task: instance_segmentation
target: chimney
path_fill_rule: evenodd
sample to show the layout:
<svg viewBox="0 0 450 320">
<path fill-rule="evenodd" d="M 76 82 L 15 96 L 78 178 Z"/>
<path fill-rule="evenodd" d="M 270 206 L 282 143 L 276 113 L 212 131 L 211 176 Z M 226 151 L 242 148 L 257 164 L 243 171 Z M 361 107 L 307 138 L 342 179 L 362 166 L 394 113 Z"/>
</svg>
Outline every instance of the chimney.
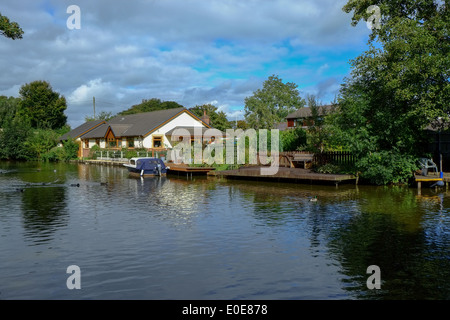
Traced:
<svg viewBox="0 0 450 320">
<path fill-rule="evenodd" d="M 210 121 L 210 119 L 208 115 L 207 117 L 206 110 L 204 110 L 204 113 L 202 117 L 201 118 L 202 121 L 208 125 L 209 125 Z"/>
</svg>

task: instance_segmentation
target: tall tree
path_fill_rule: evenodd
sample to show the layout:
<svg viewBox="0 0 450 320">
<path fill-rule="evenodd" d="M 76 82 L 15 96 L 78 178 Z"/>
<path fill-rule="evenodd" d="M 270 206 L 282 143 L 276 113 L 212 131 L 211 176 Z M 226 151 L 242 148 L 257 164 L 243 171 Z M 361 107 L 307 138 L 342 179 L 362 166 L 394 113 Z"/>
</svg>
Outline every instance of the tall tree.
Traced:
<svg viewBox="0 0 450 320">
<path fill-rule="evenodd" d="M 22 118 L 30 123 L 31 127 L 35 128 L 50 129 L 57 129 L 61 128 L 66 124 L 67 118 L 64 112 L 66 110 L 67 106 L 65 97 L 54 91 L 49 83 L 45 81 L 36 81 L 23 85 L 19 91 L 22 100 L 19 105 L 18 115 Z"/>
<path fill-rule="evenodd" d="M 24 32 L 22 30 L 17 22 L 11 22 L 6 16 L 2 16 L 0 12 L 0 35 L 2 35 L 6 37 L 14 40 L 17 39 L 21 39 Z"/>
<path fill-rule="evenodd" d="M 367 8 L 373 4 L 378 5 L 381 15 L 380 28 L 373 28 L 369 40 L 369 49 L 351 62 L 352 68 L 351 77 L 345 80 L 338 103 L 341 111 L 338 119 L 343 135 L 359 156 L 359 166 L 367 174 L 372 173 L 372 178 L 385 175 L 382 179 L 377 179 L 377 183 L 395 182 L 406 179 L 414 165 L 415 158 L 421 154 L 420 143 L 424 136 L 423 129 L 439 117 L 448 118 L 450 111 L 450 83 L 450 42 L 449 33 L 450 19 L 448 1 L 430 0 L 380 0 L 373 2 L 365 0 L 349 0 L 342 10 L 349 12 L 353 11 L 352 24 L 355 25 L 363 19 L 368 19 L 372 12 L 367 13 Z"/>
<path fill-rule="evenodd" d="M 245 119 L 250 127 L 257 129 L 272 129 L 276 127 L 278 123 L 283 121 L 288 114 L 305 105 L 305 101 L 300 96 L 296 83 L 283 83 L 282 79 L 275 75 L 271 75 L 263 84 L 263 88 L 255 91 L 252 96 L 245 99 Z"/>
<path fill-rule="evenodd" d="M 211 104 L 206 104 L 202 105 L 197 105 L 189 110 L 194 113 L 197 117 L 201 118 L 205 113 L 210 119 L 210 125 L 215 128 L 222 131 L 227 131 L 225 130 L 232 127 L 229 121 L 228 121 L 226 113 L 222 111 L 217 111 L 218 109 L 217 107 Z"/>
</svg>

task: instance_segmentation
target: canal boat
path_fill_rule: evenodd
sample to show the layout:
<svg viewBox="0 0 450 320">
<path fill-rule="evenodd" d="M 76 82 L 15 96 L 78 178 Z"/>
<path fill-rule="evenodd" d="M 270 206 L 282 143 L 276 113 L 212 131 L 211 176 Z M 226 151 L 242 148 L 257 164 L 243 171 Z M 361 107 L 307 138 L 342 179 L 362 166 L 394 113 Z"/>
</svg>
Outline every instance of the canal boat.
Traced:
<svg viewBox="0 0 450 320">
<path fill-rule="evenodd" d="M 167 172 L 168 167 L 166 167 L 164 163 L 161 159 L 152 157 L 142 157 L 140 158 L 131 158 L 128 163 L 123 165 L 129 170 L 130 175 L 143 177 L 150 176 L 165 176 Z"/>
</svg>

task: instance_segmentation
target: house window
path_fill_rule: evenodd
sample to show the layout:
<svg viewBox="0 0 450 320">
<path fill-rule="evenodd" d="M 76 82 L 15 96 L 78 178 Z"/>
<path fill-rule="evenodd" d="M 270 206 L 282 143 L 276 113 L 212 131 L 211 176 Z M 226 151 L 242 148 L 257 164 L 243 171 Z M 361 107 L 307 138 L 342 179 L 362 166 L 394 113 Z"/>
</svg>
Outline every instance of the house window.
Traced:
<svg viewBox="0 0 450 320">
<path fill-rule="evenodd" d="M 127 140 L 127 144 L 129 148 L 134 148 L 134 138 L 128 138 Z"/>
<path fill-rule="evenodd" d="M 117 146 L 117 142 L 115 138 L 108 138 L 108 143 L 109 147 L 113 148 Z"/>
<path fill-rule="evenodd" d="M 96 145 L 99 146 L 100 146 L 100 139 L 96 139 Z"/>
<path fill-rule="evenodd" d="M 89 146 L 89 140 L 85 140 L 85 148 L 87 148 L 88 150 Z"/>
<path fill-rule="evenodd" d="M 162 146 L 162 138 L 164 137 L 160 136 L 153 136 L 153 148 L 161 148 Z"/>
</svg>

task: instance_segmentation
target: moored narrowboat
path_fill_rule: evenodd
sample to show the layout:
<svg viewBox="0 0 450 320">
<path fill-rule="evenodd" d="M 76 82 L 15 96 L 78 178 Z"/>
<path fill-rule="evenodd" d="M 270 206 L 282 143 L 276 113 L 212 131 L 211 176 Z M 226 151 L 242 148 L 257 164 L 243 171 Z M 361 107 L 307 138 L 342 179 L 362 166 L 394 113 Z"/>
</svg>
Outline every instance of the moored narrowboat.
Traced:
<svg viewBox="0 0 450 320">
<path fill-rule="evenodd" d="M 167 168 L 162 160 L 158 158 L 150 157 L 144 157 L 142 158 L 131 158 L 128 164 L 123 164 L 127 168 L 130 174 L 131 175 L 144 177 L 149 176 L 165 176 L 167 172 Z"/>
</svg>

